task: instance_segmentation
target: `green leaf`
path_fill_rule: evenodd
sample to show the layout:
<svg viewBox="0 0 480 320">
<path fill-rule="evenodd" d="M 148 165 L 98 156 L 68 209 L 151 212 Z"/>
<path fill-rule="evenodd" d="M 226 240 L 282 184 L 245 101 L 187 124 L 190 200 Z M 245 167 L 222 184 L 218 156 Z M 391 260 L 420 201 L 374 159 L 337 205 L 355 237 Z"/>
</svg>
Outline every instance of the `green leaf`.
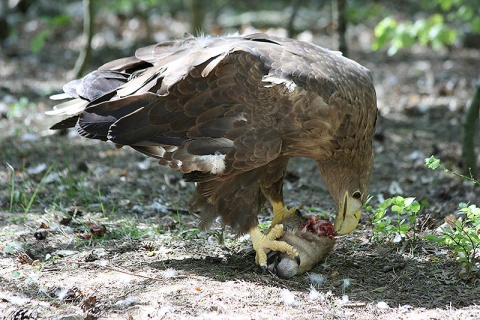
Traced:
<svg viewBox="0 0 480 320">
<path fill-rule="evenodd" d="M 421 207 L 422 207 L 418 201 L 414 201 L 410 207 L 410 211 L 411 209 L 413 213 L 418 213 L 416 212 L 420 211 Z"/>
<path fill-rule="evenodd" d="M 433 155 L 429 158 L 425 159 L 425 165 L 429 168 L 433 170 L 434 170 L 440 166 L 440 159 L 435 158 Z"/>
<path fill-rule="evenodd" d="M 376 51 L 382 48 L 394 37 L 397 24 L 396 20 L 390 17 L 386 17 L 381 21 L 377 24 L 374 30 L 375 38 L 374 42 L 372 44 L 372 51 Z"/>
<path fill-rule="evenodd" d="M 475 16 L 472 20 L 470 24 L 471 26 L 472 32 L 476 33 L 480 32 L 480 16 Z"/>
<path fill-rule="evenodd" d="M 458 205 L 460 209 L 460 211 L 463 211 L 461 210 L 468 207 L 468 203 L 466 203 L 460 202 L 462 203 L 458 203 L 460 204 Z"/>
<path fill-rule="evenodd" d="M 391 17 L 387 17 L 378 23 L 374 30 L 374 33 L 376 37 L 380 37 L 384 35 L 385 34 L 389 33 L 397 27 L 397 21 Z"/>
<path fill-rule="evenodd" d="M 432 26 L 442 24 L 444 20 L 442 15 L 437 13 L 438 14 L 434 14 L 428 18 L 428 24 Z"/>
<path fill-rule="evenodd" d="M 442 1 L 438 1 L 442 10 L 444 11 L 448 11 L 452 8 L 453 4 L 453 1 L 451 0 L 440 0 Z"/>
<path fill-rule="evenodd" d="M 31 45 L 31 49 L 33 53 L 38 53 L 42 50 L 45 45 L 46 39 L 50 34 L 51 33 L 51 29 L 47 28 L 48 29 L 41 30 L 32 40 Z"/>
<path fill-rule="evenodd" d="M 391 208 L 391 210 L 398 213 L 402 213 L 403 211 L 403 207 L 402 207 L 398 205 L 393 205 Z"/>
<path fill-rule="evenodd" d="M 410 226 L 405 224 L 401 224 L 403 225 L 400 225 L 398 229 L 400 232 L 398 233 L 403 234 L 404 234 L 408 231 L 410 230 Z"/>
<path fill-rule="evenodd" d="M 432 234 L 427 234 L 429 235 L 424 235 L 424 238 L 429 241 L 437 243 L 443 243 L 445 239 L 442 237 L 440 237 L 436 235 Z"/>
<path fill-rule="evenodd" d="M 480 241 L 479 236 L 476 230 L 471 230 L 472 232 L 470 233 L 470 237 L 473 241 L 473 242 L 477 244 L 477 246 L 480 246 Z"/>
<path fill-rule="evenodd" d="M 47 37 L 50 35 L 55 28 L 58 28 L 70 22 L 71 20 L 70 16 L 66 14 L 61 14 L 63 15 L 59 15 L 52 17 L 44 17 L 40 20 L 47 26 L 45 28 L 35 35 L 30 44 L 32 52 L 37 53 L 41 51 L 45 45 Z"/>
<path fill-rule="evenodd" d="M 392 203 L 392 199 L 391 198 L 387 198 L 384 202 L 380 203 L 378 207 L 382 210 L 386 210 Z"/>
<path fill-rule="evenodd" d="M 54 27 L 58 27 L 66 24 L 71 22 L 71 19 L 69 15 L 65 14 L 62 14 L 54 17 L 50 20 L 50 24 Z"/>
<path fill-rule="evenodd" d="M 391 46 L 387 51 L 387 55 L 390 56 L 391 56 L 395 55 L 398 51 L 399 48 L 395 46 Z"/>
<path fill-rule="evenodd" d="M 463 229 L 463 224 L 462 220 L 458 219 L 455 223 L 455 224 L 457 231 L 460 231 L 460 233 Z"/>
<path fill-rule="evenodd" d="M 462 5 L 458 8 L 457 13 L 461 18 L 461 19 L 465 21 L 469 21 L 472 20 L 475 15 L 475 12 L 473 8 L 467 5 Z"/>
</svg>

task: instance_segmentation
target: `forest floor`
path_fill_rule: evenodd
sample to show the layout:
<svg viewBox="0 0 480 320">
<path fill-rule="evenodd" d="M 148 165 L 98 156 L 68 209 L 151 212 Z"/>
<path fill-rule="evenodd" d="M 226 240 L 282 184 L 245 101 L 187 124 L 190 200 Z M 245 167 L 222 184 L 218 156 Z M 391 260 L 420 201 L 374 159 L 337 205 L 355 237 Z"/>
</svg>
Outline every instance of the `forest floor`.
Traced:
<svg viewBox="0 0 480 320">
<path fill-rule="evenodd" d="M 47 95 L 58 92 L 74 62 L 73 39 L 78 39 L 78 31 L 64 30 L 38 54 L 31 54 L 27 40 L 11 45 L 0 53 L 0 312 L 7 319 L 20 316 L 43 319 L 375 319 L 480 319 L 480 286 L 478 271 L 465 276 L 453 252 L 447 248 L 426 242 L 422 235 L 433 233 L 447 215 L 456 213 L 460 202 L 480 203 L 478 193 L 471 184 L 450 174 L 425 168 L 424 159 L 434 154 L 448 168 L 459 171 L 461 123 L 467 101 L 473 94 L 474 81 L 480 69 L 480 51 L 454 48 L 442 53 L 421 49 L 391 57 L 354 48 L 351 57 L 368 67 L 374 75 L 381 115 L 375 140 L 376 156 L 370 191 L 373 205 L 393 195 L 411 196 L 429 204 L 420 211 L 418 233 L 415 241 L 375 241 L 368 216 L 364 215 L 357 230 L 350 235 L 337 238 L 337 244 L 325 263 L 317 266 L 307 274 L 284 281 L 271 273 L 261 274 L 254 262 L 254 256 L 248 237 L 237 238 L 227 229 L 224 233 L 219 225 L 205 232 L 198 229 L 198 215 L 188 213 L 188 201 L 194 187 L 182 181 L 179 173 L 156 165 L 155 161 L 126 148 L 117 150 L 111 145 L 81 138 L 74 132 L 59 134 L 48 129 L 57 119 L 43 115 L 52 105 Z M 304 212 L 323 212 L 332 220 L 334 208 L 314 162 L 304 159 L 294 159 L 289 166 L 284 193 L 288 206 L 300 206 Z M 95 53 L 95 66 L 119 56 L 104 50 Z M 260 221 L 269 221 L 269 210 L 265 209 Z M 217 243 L 223 233 L 224 244 Z"/>
</svg>

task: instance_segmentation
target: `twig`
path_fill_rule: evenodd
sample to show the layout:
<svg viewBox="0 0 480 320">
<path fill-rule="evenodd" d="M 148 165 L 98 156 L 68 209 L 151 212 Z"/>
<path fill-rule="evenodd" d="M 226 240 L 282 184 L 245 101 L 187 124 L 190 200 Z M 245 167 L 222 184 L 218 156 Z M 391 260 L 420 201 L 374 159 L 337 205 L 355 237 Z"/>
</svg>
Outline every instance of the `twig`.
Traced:
<svg viewBox="0 0 480 320">
<path fill-rule="evenodd" d="M 341 306 L 345 308 L 361 308 L 366 306 L 366 303 L 362 302 L 351 302 L 353 303 L 342 304 Z"/>
<path fill-rule="evenodd" d="M 475 185 L 479 185 L 480 187 L 480 181 L 475 179 L 471 170 L 469 170 L 470 172 L 470 177 L 459 173 L 449 169 L 442 165 L 440 165 L 440 168 L 444 170 L 444 172 L 450 173 L 456 176 L 471 182 Z"/>
<path fill-rule="evenodd" d="M 95 266 L 100 267 L 105 269 L 122 273 L 130 275 L 147 279 L 157 281 L 164 280 L 164 278 L 157 278 L 138 274 L 123 270 L 119 269 L 120 268 L 106 266 L 94 263 L 84 262 L 74 262 L 81 265 Z M 179 275 L 172 277 L 173 278 L 187 278 L 187 276 L 183 275 Z"/>
</svg>

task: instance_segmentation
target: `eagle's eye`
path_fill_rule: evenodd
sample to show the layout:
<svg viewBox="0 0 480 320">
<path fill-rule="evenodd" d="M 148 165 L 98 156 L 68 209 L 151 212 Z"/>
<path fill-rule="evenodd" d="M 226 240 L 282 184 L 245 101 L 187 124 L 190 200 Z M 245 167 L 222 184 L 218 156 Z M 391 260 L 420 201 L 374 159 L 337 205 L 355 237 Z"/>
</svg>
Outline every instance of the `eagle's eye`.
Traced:
<svg viewBox="0 0 480 320">
<path fill-rule="evenodd" d="M 355 191 L 352 196 L 354 199 L 360 200 L 362 196 L 361 192 L 359 191 Z"/>
</svg>

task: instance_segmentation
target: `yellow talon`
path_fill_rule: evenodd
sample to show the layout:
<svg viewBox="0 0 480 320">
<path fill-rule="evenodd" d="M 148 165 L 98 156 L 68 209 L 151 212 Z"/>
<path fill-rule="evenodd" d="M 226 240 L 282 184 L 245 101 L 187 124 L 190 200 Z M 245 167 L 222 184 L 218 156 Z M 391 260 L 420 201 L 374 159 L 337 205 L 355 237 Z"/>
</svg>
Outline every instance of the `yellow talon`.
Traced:
<svg viewBox="0 0 480 320">
<path fill-rule="evenodd" d="M 273 209 L 273 214 L 274 214 L 272 222 L 272 226 L 274 226 L 280 223 L 284 220 L 284 218 L 290 215 L 295 213 L 297 209 L 296 207 L 289 209 L 286 208 L 282 201 L 278 202 L 272 202 L 274 201 L 271 202 Z"/>
<path fill-rule="evenodd" d="M 253 247 L 256 252 L 256 262 L 262 269 L 266 269 L 267 265 L 267 253 L 271 251 L 279 251 L 284 253 L 288 255 L 297 261 L 297 263 L 300 263 L 299 253 L 295 248 L 283 241 L 276 240 L 284 235 L 285 231 L 283 225 L 279 224 L 271 228 L 271 230 L 265 235 L 256 227 L 251 229 L 249 232 L 252 241 Z"/>
</svg>

